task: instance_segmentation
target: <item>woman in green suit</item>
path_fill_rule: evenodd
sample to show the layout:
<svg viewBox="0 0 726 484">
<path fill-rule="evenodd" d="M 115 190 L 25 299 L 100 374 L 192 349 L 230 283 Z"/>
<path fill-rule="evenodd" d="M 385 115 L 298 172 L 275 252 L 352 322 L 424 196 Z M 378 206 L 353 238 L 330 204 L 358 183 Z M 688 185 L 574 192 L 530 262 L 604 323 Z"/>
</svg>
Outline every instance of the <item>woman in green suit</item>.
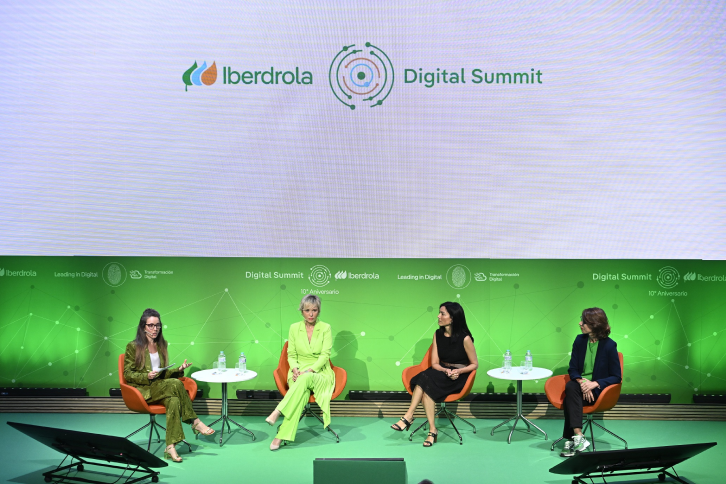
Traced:
<svg viewBox="0 0 726 484">
<path fill-rule="evenodd" d="M 184 438 L 181 422 L 189 423 L 196 434 L 212 435 L 214 431 L 201 422 L 193 410 L 190 398 L 182 382 L 178 379 L 191 364 L 186 361 L 177 369 L 158 370 L 169 364 L 167 343 L 163 336 L 160 314 L 153 309 L 146 309 L 140 319 L 135 340 L 127 344 L 124 361 L 124 378 L 128 384 L 138 389 L 148 403 L 163 404 L 166 409 L 167 426 L 166 431 L 166 447 L 164 457 L 177 462 L 182 462 L 174 446 Z"/>
<path fill-rule="evenodd" d="M 270 450 L 277 450 L 283 440 L 294 441 L 299 419 L 312 391 L 323 413 L 324 428 L 330 426 L 330 402 L 335 385 L 335 375 L 329 363 L 332 346 L 332 334 L 330 325 L 318 320 L 321 304 L 319 296 L 310 294 L 303 298 L 299 308 L 305 320 L 291 325 L 288 338 L 288 361 L 290 368 L 288 375 L 289 390 L 281 402 L 266 420 L 272 426 L 280 415 L 284 415 L 284 420 L 270 446 Z"/>
</svg>

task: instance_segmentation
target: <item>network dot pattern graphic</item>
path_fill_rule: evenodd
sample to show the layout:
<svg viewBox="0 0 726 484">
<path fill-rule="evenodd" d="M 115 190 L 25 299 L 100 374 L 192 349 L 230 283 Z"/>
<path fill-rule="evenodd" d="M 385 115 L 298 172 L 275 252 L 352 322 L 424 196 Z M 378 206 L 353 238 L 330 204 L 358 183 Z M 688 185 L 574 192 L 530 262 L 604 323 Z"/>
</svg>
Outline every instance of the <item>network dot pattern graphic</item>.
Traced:
<svg viewBox="0 0 726 484">
<path fill-rule="evenodd" d="M 379 279 L 331 279 L 328 266 L 356 275 L 357 270 L 327 262 L 325 266 L 302 260 L 304 267 L 279 270 L 284 273 L 306 272 L 303 280 L 247 279 L 238 277 L 250 268 L 244 258 L 225 265 L 218 261 L 163 259 L 165 265 L 175 267 L 187 264 L 165 280 L 131 280 L 112 287 L 99 274 L 111 261 L 120 267 L 112 280 L 119 282 L 118 274 L 132 269 L 132 261 L 103 259 L 97 262 L 99 277 L 89 280 L 63 280 L 51 277 L 0 279 L 4 303 L 0 307 L 0 387 L 83 387 L 93 396 L 108 396 L 108 389 L 118 387 L 117 359 L 135 335 L 139 317 L 146 306 L 159 309 L 172 363 L 193 362 L 189 372 L 209 368 L 223 350 L 231 367 L 242 351 L 259 376 L 255 380 L 233 385 L 229 389 L 274 389 L 273 373 L 291 323 L 301 320 L 297 305 L 314 280 L 323 284 L 321 319 L 333 327 L 332 361 L 348 371 L 347 390 L 401 390 L 401 370 L 422 360 L 438 327 L 438 305 L 447 300 L 461 303 L 474 340 L 480 370 L 501 367 L 504 351 L 510 349 L 516 366 L 528 350 L 532 351 L 535 366 L 547 368 L 558 374 L 566 373 L 573 339 L 579 332 L 579 315 L 586 306 L 606 309 L 618 349 L 625 356 L 624 393 L 670 393 L 674 403 L 691 403 L 693 393 L 721 392 L 726 386 L 726 343 L 720 317 L 723 311 L 720 285 L 690 285 L 687 296 L 660 296 L 665 289 L 655 280 L 662 264 L 652 269 L 653 281 L 628 282 L 593 282 L 582 277 L 582 261 L 461 261 L 416 261 L 360 260 L 361 272 L 377 273 Z M 488 379 L 486 371 L 479 371 L 473 391 L 513 392 L 509 382 Z M 418 281 L 397 279 L 398 274 L 441 274 L 441 279 Z M 523 383 L 526 392 L 543 392 L 542 381 Z M 200 383 L 206 394 L 219 398 L 220 387 Z M 473 273 L 512 275 L 478 281 L 472 278 Z M 452 281 L 466 287 L 452 289 Z M 714 263 L 711 273 L 724 264 Z"/>
</svg>

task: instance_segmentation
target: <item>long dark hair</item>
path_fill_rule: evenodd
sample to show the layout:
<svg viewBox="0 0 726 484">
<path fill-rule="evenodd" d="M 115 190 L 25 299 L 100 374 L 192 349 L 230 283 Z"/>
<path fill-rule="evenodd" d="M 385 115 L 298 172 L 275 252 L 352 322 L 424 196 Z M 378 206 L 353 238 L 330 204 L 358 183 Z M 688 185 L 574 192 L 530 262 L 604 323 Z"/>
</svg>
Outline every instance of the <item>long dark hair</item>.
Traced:
<svg viewBox="0 0 726 484">
<path fill-rule="evenodd" d="M 582 311 L 581 321 L 589 326 L 592 332 L 598 340 L 603 339 L 608 337 L 611 331 L 608 319 L 604 311 L 600 308 L 589 308 Z"/>
<path fill-rule="evenodd" d="M 137 333 L 134 342 L 136 348 L 135 361 L 135 365 L 136 369 L 143 369 L 145 365 L 145 353 L 148 348 L 148 341 L 146 333 L 146 323 L 150 317 L 155 317 L 159 319 L 159 324 L 162 324 L 159 312 L 153 309 L 149 308 L 143 312 L 137 329 Z M 154 340 L 157 346 L 157 350 L 160 357 L 160 362 L 162 367 L 167 365 L 168 359 L 167 343 L 163 336 L 162 325 L 159 329 L 158 335 Z"/>
<path fill-rule="evenodd" d="M 459 337 L 463 338 L 469 335 L 473 344 L 474 339 L 467 325 L 463 308 L 459 303 L 446 301 L 439 306 L 441 307 L 445 307 L 451 318 L 451 334 L 452 342 L 457 342 Z M 444 332 L 444 328 L 440 327 L 437 331 Z"/>
</svg>

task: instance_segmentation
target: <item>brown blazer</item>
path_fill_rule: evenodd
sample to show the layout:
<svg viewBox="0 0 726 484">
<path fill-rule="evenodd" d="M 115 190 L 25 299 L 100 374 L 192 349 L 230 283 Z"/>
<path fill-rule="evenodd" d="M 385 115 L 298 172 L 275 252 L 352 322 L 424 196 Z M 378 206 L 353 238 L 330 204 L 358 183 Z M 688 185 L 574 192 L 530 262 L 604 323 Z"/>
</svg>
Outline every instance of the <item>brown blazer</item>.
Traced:
<svg viewBox="0 0 726 484">
<path fill-rule="evenodd" d="M 152 382 L 159 379 L 174 378 L 179 378 L 185 374 L 177 369 L 170 369 L 162 371 L 154 380 L 148 380 L 148 373 L 152 371 L 150 355 L 147 347 L 145 354 L 145 364 L 143 368 L 139 369 L 135 367 L 136 346 L 132 340 L 126 347 L 124 359 L 124 378 L 129 385 L 138 389 L 147 402 L 151 397 L 150 386 Z M 166 366 L 169 362 L 161 361 L 161 366 Z"/>
</svg>

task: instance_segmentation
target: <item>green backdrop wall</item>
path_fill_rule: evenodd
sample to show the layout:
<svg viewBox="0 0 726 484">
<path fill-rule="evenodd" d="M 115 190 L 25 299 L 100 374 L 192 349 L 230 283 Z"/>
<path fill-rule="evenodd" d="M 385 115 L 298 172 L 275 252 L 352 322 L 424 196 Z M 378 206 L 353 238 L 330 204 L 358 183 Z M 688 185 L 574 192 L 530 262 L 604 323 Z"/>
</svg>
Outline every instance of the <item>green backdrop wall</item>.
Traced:
<svg viewBox="0 0 726 484">
<path fill-rule="evenodd" d="M 507 391 L 508 383 L 488 378 L 485 370 L 500 366 L 504 350 L 512 349 L 515 365 L 528 349 L 534 353 L 534 364 L 564 374 L 582 308 L 599 306 L 609 315 L 614 338 L 625 357 L 624 391 L 628 393 L 672 393 L 674 402 L 689 403 L 694 392 L 717 392 L 726 388 L 726 340 L 724 333 L 726 266 L 723 261 L 657 260 L 528 260 L 185 258 L 1 257 L 0 266 L 0 387 L 86 387 L 90 395 L 108 395 L 108 389 L 118 386 L 117 357 L 133 337 L 142 311 L 149 306 L 160 311 L 173 362 L 193 361 L 193 370 L 210 367 L 221 349 L 232 363 L 243 350 L 259 378 L 229 388 L 275 389 L 272 375 L 290 324 L 301 319 L 297 306 L 304 293 L 319 293 L 323 302 L 320 319 L 333 325 L 333 361 L 348 371 L 347 390 L 402 390 L 402 368 L 419 362 L 432 340 L 439 303 L 448 300 L 461 302 L 473 335 L 481 369 L 473 391 Z M 543 392 L 543 381 L 525 382 L 524 392 Z M 201 384 L 212 397 L 220 397 L 220 387 Z"/>
</svg>

